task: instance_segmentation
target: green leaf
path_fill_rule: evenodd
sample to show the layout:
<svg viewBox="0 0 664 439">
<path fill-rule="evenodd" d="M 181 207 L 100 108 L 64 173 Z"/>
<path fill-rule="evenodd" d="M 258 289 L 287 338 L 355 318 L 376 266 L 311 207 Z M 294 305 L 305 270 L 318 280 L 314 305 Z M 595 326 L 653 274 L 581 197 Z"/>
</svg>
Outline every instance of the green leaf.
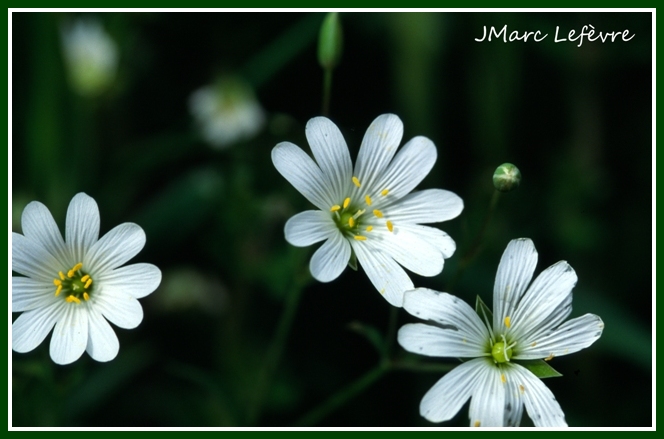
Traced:
<svg viewBox="0 0 664 439">
<path fill-rule="evenodd" d="M 543 360 L 520 360 L 516 362 L 521 365 L 530 371 L 534 374 L 539 378 L 559 377 L 563 375 L 551 367 L 548 363 Z"/>
<path fill-rule="evenodd" d="M 358 271 L 357 258 L 355 253 L 351 249 L 351 256 L 348 263 L 348 266 L 355 271 Z"/>
</svg>

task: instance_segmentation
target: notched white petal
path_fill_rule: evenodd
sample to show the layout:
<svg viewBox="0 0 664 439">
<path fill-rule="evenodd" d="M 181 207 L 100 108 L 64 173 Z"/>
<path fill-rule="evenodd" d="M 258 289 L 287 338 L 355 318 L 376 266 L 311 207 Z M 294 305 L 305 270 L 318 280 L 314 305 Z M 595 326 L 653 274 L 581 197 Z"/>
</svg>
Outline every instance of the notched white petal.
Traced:
<svg viewBox="0 0 664 439">
<path fill-rule="evenodd" d="M 390 192 L 395 199 L 402 197 L 413 190 L 428 174 L 436 161 L 437 153 L 435 146 L 432 141 L 424 137 L 419 136 L 414 138 L 404 145 L 394 158 L 385 173 L 383 177 L 377 185 L 379 187 L 389 188 Z"/>
<path fill-rule="evenodd" d="M 116 269 L 105 273 L 96 280 L 97 283 L 102 290 L 102 294 L 108 294 L 115 296 L 123 294 L 127 294 L 136 299 L 142 298 L 154 292 L 161 282 L 162 276 L 161 272 L 158 267 L 147 263 L 138 263 L 122 267 Z"/>
<path fill-rule="evenodd" d="M 359 179 L 365 187 L 373 188 L 376 181 L 385 171 L 396 152 L 403 136 L 403 124 L 399 118 L 393 114 L 385 114 L 377 117 L 372 123 L 367 130 L 362 141 L 357 160 L 354 173 Z"/>
<path fill-rule="evenodd" d="M 58 260 L 66 264 L 69 260 L 68 252 L 61 234 L 53 217 L 47 207 L 39 202 L 33 201 L 26 206 L 22 214 L 21 224 L 24 236 L 29 239 L 39 243 L 52 255 Z"/>
<path fill-rule="evenodd" d="M 58 260 L 45 249 L 41 244 L 22 235 L 12 232 L 12 270 L 25 276 L 42 281 L 46 283 L 51 283 L 58 270 L 60 270 Z"/>
<path fill-rule="evenodd" d="M 54 295 L 56 286 L 24 277 L 12 276 L 12 312 L 21 312 L 49 306 L 60 300 Z"/>
<path fill-rule="evenodd" d="M 61 306 L 53 306 L 40 308 L 25 312 L 18 317 L 12 324 L 12 349 L 17 352 L 22 353 L 31 351 L 37 347 L 46 337 L 55 325 L 61 312 Z"/>
<path fill-rule="evenodd" d="M 113 360 L 117 355 L 119 351 L 119 342 L 115 333 L 108 322 L 98 312 L 91 311 L 89 315 L 89 328 L 88 341 L 86 351 L 94 360 L 101 362 L 107 362 Z"/>
<path fill-rule="evenodd" d="M 305 211 L 291 217 L 286 223 L 284 231 L 286 240 L 292 245 L 299 247 L 306 247 L 326 239 L 334 233 L 338 233 L 338 229 L 331 218 L 329 212 L 319 211 Z"/>
<path fill-rule="evenodd" d="M 347 188 L 351 180 L 352 164 L 348 148 L 344 139 L 338 127 L 328 119 L 324 117 L 316 117 L 309 120 L 306 126 L 305 133 L 313 154 L 320 168 L 326 176 L 334 199 L 343 199 Z"/>
<path fill-rule="evenodd" d="M 85 304 L 78 305 L 68 304 L 66 304 L 71 306 L 63 306 L 51 338 L 50 349 L 50 356 L 55 363 L 63 365 L 69 364 L 77 360 L 83 353 L 87 347 L 88 339 L 88 313 Z"/>
<path fill-rule="evenodd" d="M 99 273 L 119 267 L 124 264 L 140 252 L 144 246 L 146 241 L 146 237 L 142 228 L 136 224 L 132 223 L 124 223 L 115 227 L 105 235 L 94 245 L 83 259 L 84 268 L 88 266 L 91 271 Z"/>
<path fill-rule="evenodd" d="M 138 326 L 141 322 L 143 318 L 143 310 L 138 300 L 125 293 L 115 292 L 112 294 L 103 294 L 95 300 L 94 305 L 108 321 L 121 328 L 126 329 L 132 329 Z"/>
<path fill-rule="evenodd" d="M 476 339 L 465 337 L 463 333 L 458 328 L 449 326 L 445 327 L 434 326 L 426 324 L 417 323 L 404 325 L 398 332 L 398 341 L 401 346 L 408 351 L 418 354 L 435 357 L 449 357 L 472 358 L 484 355 L 486 350 L 483 342 Z"/>
<path fill-rule="evenodd" d="M 565 427 L 567 426 L 562 409 L 556 400 L 553 394 L 539 378 L 523 367 L 515 363 L 509 363 L 509 379 L 514 379 L 516 382 L 527 412 L 529 416 L 537 427 Z"/>
<path fill-rule="evenodd" d="M 405 196 L 390 206 L 390 218 L 396 223 L 409 223 L 414 224 L 443 222 L 457 217 L 462 211 L 464 206 L 463 201 L 459 196 L 452 192 L 441 189 L 427 189 L 425 190 L 413 192 Z"/>
<path fill-rule="evenodd" d="M 392 305 L 397 307 L 401 307 L 403 303 L 403 295 L 405 291 L 413 288 L 413 284 L 409 277 L 401 266 L 389 256 L 385 254 L 377 247 L 371 243 L 371 239 L 366 241 L 353 241 L 352 245 L 359 262 L 363 268 L 371 282 L 381 295 Z"/>
<path fill-rule="evenodd" d="M 314 278 L 321 282 L 329 282 L 335 279 L 342 273 L 349 261 L 351 254 L 351 248 L 348 242 L 339 232 L 331 234 L 329 239 L 315 252 L 310 261 L 310 270 Z"/>
<path fill-rule="evenodd" d="M 69 249 L 71 256 L 75 261 L 80 262 L 88 249 L 93 246 L 99 237 L 100 221 L 99 209 L 95 200 L 84 193 L 79 193 L 72 198 L 67 211 L 65 235 L 66 237 L 66 244 Z"/>
</svg>

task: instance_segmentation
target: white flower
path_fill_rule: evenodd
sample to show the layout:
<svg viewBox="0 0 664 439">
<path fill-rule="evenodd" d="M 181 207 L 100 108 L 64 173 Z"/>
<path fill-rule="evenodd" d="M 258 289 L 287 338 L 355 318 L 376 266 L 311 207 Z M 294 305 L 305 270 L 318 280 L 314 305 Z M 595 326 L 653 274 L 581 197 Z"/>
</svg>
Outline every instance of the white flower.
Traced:
<svg viewBox="0 0 664 439">
<path fill-rule="evenodd" d="M 396 153 L 403 134 L 403 124 L 397 116 L 388 113 L 375 119 L 365 134 L 354 169 L 345 140 L 336 125 L 325 117 L 311 118 L 306 127 L 306 136 L 316 161 L 293 143 L 281 142 L 272 150 L 272 160 L 278 171 L 301 193 L 320 210 L 309 210 L 298 214 L 289 219 L 285 226 L 285 239 L 294 246 L 308 246 L 321 241 L 326 241 L 314 254 L 309 265 L 313 277 L 322 282 L 332 281 L 340 275 L 354 254 L 373 284 L 389 303 L 398 307 L 402 306 L 404 290 L 413 289 L 413 283 L 401 266 L 419 275 L 434 276 L 442 271 L 445 258 L 449 258 L 456 249 L 454 241 L 441 230 L 420 224 L 445 221 L 457 217 L 463 209 L 463 201 L 454 193 L 439 189 L 431 189 L 410 193 L 430 171 L 436 159 L 437 151 L 432 141 L 424 137 L 414 137 Z"/>
<path fill-rule="evenodd" d="M 132 223 L 121 224 L 99 239 L 100 218 L 96 202 L 86 194 L 80 192 L 71 200 L 67 213 L 64 241 L 50 211 L 38 201 L 27 204 L 22 216 L 23 235 L 12 233 L 12 270 L 24 276 L 12 276 L 12 312 L 23 312 L 12 324 L 12 350 L 23 353 L 35 349 L 55 326 L 50 345 L 50 356 L 57 364 L 68 364 L 78 359 L 85 350 L 96 361 L 110 361 L 118 354 L 119 342 L 107 320 L 119 327 L 127 329 L 135 328 L 142 321 L 143 312 L 138 299 L 146 296 L 155 290 L 161 281 L 161 272 L 156 266 L 144 263 L 122 266 L 142 249 L 145 243 L 145 235 L 141 227 Z"/>
<path fill-rule="evenodd" d="M 106 32 L 99 21 L 90 17 L 77 19 L 74 23 L 64 26 L 61 33 L 65 58 L 72 87 L 80 94 L 84 96 L 95 96 L 107 89 L 112 83 L 116 76 L 119 58 L 119 52 L 116 44 Z"/>
<path fill-rule="evenodd" d="M 189 100 L 189 107 L 191 112 L 200 128 L 203 138 L 215 148 L 224 148 L 238 141 L 248 139 L 256 135 L 265 124 L 265 113 L 257 101 L 250 86 L 238 78 L 224 78 L 211 85 L 205 86 L 192 93 Z"/>
<path fill-rule="evenodd" d="M 469 305 L 452 295 L 426 289 L 417 289 L 405 293 L 404 308 L 411 314 L 428 321 L 432 324 L 407 324 L 399 330 L 398 341 L 408 351 L 429 356 L 472 358 L 454 369 L 437 382 L 425 395 L 420 405 L 420 414 L 431 422 L 440 422 L 451 419 L 470 397 L 470 426 L 519 426 L 524 406 L 536 426 L 547 427 L 566 426 L 564 414 L 552 393 L 537 376 L 514 360 L 550 360 L 555 357 L 576 352 L 589 346 L 600 337 L 604 326 L 602 321 L 597 315 L 589 314 L 563 322 L 571 314 L 572 290 L 578 280 L 575 271 L 563 260 L 546 269 L 531 283 L 537 259 L 537 253 L 531 239 L 518 239 L 510 242 L 501 259 L 494 286 L 493 323 L 484 322 Z"/>
</svg>

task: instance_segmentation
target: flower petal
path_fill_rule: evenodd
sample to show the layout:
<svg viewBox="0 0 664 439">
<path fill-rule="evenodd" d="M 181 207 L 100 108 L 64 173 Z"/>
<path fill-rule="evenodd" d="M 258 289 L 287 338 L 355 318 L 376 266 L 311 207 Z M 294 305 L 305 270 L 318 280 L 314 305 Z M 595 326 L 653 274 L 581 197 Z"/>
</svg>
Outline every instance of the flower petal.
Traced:
<svg viewBox="0 0 664 439">
<path fill-rule="evenodd" d="M 420 404 L 420 415 L 431 422 L 442 422 L 450 419 L 455 416 L 461 408 L 475 391 L 478 385 L 478 378 L 486 373 L 486 369 L 495 367 L 487 362 L 486 358 L 478 358 L 462 363 L 444 376 L 425 394 Z"/>
<path fill-rule="evenodd" d="M 55 295 L 55 286 L 52 284 L 47 284 L 43 282 L 24 277 L 12 276 L 12 312 L 19 312 L 28 311 L 42 307 L 47 307 L 59 300 Z"/>
<path fill-rule="evenodd" d="M 399 199 L 414 189 L 428 174 L 436 161 L 437 153 L 435 146 L 432 141 L 424 137 L 418 136 L 406 143 L 397 154 L 389 166 L 381 180 L 377 183 L 376 187 L 384 188 L 389 190 L 388 197 Z"/>
<path fill-rule="evenodd" d="M 132 223 L 124 223 L 115 227 L 106 234 L 90 248 L 89 253 L 83 258 L 84 267 L 89 266 L 90 272 L 101 274 L 106 271 L 119 267 L 135 256 L 145 245 L 146 237 L 142 228 L 136 224 Z"/>
<path fill-rule="evenodd" d="M 586 314 L 586 315 L 570 320 L 564 323 L 554 331 L 537 339 L 525 339 L 524 347 L 519 349 L 518 354 L 513 357 L 516 359 L 539 359 L 554 356 L 558 356 L 570 354 L 576 352 L 589 346 L 593 343 L 601 336 L 604 326 L 604 324 L 600 317 L 592 314 Z"/>
<path fill-rule="evenodd" d="M 47 251 L 42 245 L 37 242 L 17 233 L 12 232 L 12 270 L 33 279 L 37 279 L 46 283 L 51 283 L 61 269 L 56 258 Z"/>
<path fill-rule="evenodd" d="M 67 211 L 66 222 L 66 244 L 75 263 L 81 262 L 87 250 L 95 244 L 99 236 L 100 222 L 99 210 L 96 201 L 84 193 L 79 193 L 72 198 Z"/>
<path fill-rule="evenodd" d="M 330 235 L 329 239 L 315 252 L 310 261 L 310 270 L 314 278 L 321 282 L 329 282 L 337 278 L 344 270 L 351 256 L 351 247 L 347 240 L 338 232 Z"/>
<path fill-rule="evenodd" d="M 330 217 L 330 212 L 308 210 L 295 215 L 286 222 L 285 229 L 285 239 L 292 245 L 299 247 L 306 247 L 328 238 L 333 233 L 338 231 L 333 221 Z"/>
<path fill-rule="evenodd" d="M 37 347 L 46 337 L 61 316 L 65 304 L 63 300 L 61 303 L 49 307 L 39 308 L 25 312 L 18 317 L 12 324 L 12 349 L 17 352 L 23 353 L 31 351 Z"/>
<path fill-rule="evenodd" d="M 119 341 L 114 331 L 108 322 L 104 319 L 100 313 L 91 310 L 89 317 L 89 328 L 88 341 L 86 351 L 94 360 L 101 362 L 106 362 L 114 359 L 117 355 L 119 351 Z"/>
<path fill-rule="evenodd" d="M 460 331 L 455 328 L 447 327 L 443 328 L 425 324 L 418 323 L 416 324 L 407 324 L 400 328 L 398 332 L 398 343 L 407 351 L 423 355 L 435 357 L 454 357 L 471 358 L 482 356 L 486 350 L 485 344 L 485 340 L 480 341 L 473 338 L 468 338 Z"/>
<path fill-rule="evenodd" d="M 446 233 L 436 228 L 432 227 L 415 224 L 399 224 L 399 229 L 408 231 L 414 234 L 440 251 L 445 259 L 450 258 L 454 253 L 456 249 L 456 245 L 453 239 Z"/>
<path fill-rule="evenodd" d="M 334 193 L 327 186 L 327 178 L 309 155 L 295 145 L 289 142 L 281 142 L 274 147 L 271 154 L 273 163 L 275 167 L 283 177 L 301 193 L 304 197 L 321 210 L 328 211 L 331 207 L 341 201 L 334 198 Z"/>
<path fill-rule="evenodd" d="M 412 282 L 402 267 L 397 263 L 390 256 L 385 254 L 369 240 L 365 241 L 353 241 L 351 244 L 360 264 L 363 268 L 371 282 L 390 304 L 397 307 L 401 307 L 403 302 L 403 297 L 404 291 L 412 289 L 414 287 Z"/>
<path fill-rule="evenodd" d="M 512 325 L 512 332 L 515 338 L 522 339 L 532 333 L 536 332 L 540 325 L 548 326 L 550 317 L 558 308 L 569 304 L 569 297 L 577 281 L 576 272 L 564 261 L 560 261 L 542 272 L 533 282 L 529 289 L 523 296 L 511 319 Z"/>
<path fill-rule="evenodd" d="M 502 427 L 504 422 L 505 410 L 505 399 L 506 387 L 501 370 L 493 364 L 491 359 L 483 358 L 485 362 L 486 366 L 478 370 L 475 386 L 471 399 L 469 410 L 470 427 Z"/>
<path fill-rule="evenodd" d="M 347 196 L 346 192 L 348 187 L 351 182 L 352 163 L 347 145 L 340 131 L 336 125 L 328 119 L 324 117 L 316 117 L 309 120 L 306 126 L 305 133 L 313 154 L 320 168 L 326 176 L 329 184 L 329 191 L 335 200 L 342 200 Z"/>
<path fill-rule="evenodd" d="M 102 275 L 95 280 L 98 287 L 102 289 L 102 294 L 110 293 L 113 297 L 119 294 L 127 294 L 132 297 L 137 299 L 142 298 L 152 293 L 160 284 L 162 277 L 161 271 L 155 265 L 144 263 L 137 263 L 115 269 Z"/>
<path fill-rule="evenodd" d="M 24 236 L 31 240 L 39 242 L 49 253 L 66 266 L 70 263 L 70 257 L 61 234 L 48 208 L 41 203 L 37 202 L 31 202 L 25 208 L 22 214 L 21 224 Z"/>
<path fill-rule="evenodd" d="M 362 141 L 357 160 L 354 173 L 359 179 L 363 186 L 381 191 L 383 188 L 374 187 L 374 185 L 383 174 L 397 151 L 403 135 L 403 124 L 399 118 L 393 114 L 385 114 L 377 117 L 372 123 L 367 130 Z"/>
<path fill-rule="evenodd" d="M 527 412 L 529 416 L 537 427 L 567 427 L 563 411 L 552 393 L 539 378 L 522 366 L 515 363 L 507 363 L 507 379 L 516 381 L 519 390 Z"/>
<path fill-rule="evenodd" d="M 384 253 L 394 259 L 407 269 L 417 274 L 424 276 L 434 276 L 440 274 L 443 268 L 444 262 L 443 255 L 434 247 L 415 234 L 406 229 L 402 230 L 399 225 L 395 225 L 392 233 L 386 230 L 378 232 L 372 233 L 372 243 Z"/>
<path fill-rule="evenodd" d="M 523 401 L 521 397 L 521 393 L 516 380 L 510 378 L 509 369 L 508 369 L 505 374 L 507 378 L 506 385 L 505 402 L 504 423 L 503 425 L 507 427 L 519 427 L 523 414 Z"/>
<path fill-rule="evenodd" d="M 425 288 L 418 288 L 405 292 L 403 308 L 412 315 L 424 320 L 428 320 L 449 330 L 457 332 L 457 337 L 462 340 L 466 340 L 470 346 L 480 346 L 484 348 L 490 336 L 489 331 L 476 313 L 467 303 L 453 295 Z"/>
<path fill-rule="evenodd" d="M 78 359 L 82 355 L 86 348 L 88 341 L 88 313 L 87 304 L 81 304 L 65 303 L 66 306 L 62 306 L 60 317 L 54 329 L 50 345 L 50 356 L 55 363 L 63 365 L 72 363 Z"/>
<path fill-rule="evenodd" d="M 143 311 L 139 301 L 126 293 L 106 290 L 103 290 L 103 294 L 92 296 L 91 301 L 94 300 L 93 306 L 109 321 L 120 328 L 128 329 L 132 329 L 138 326 L 141 322 L 143 318 Z"/>
<path fill-rule="evenodd" d="M 501 258 L 497 271 L 493 296 L 493 329 L 498 333 L 505 333 L 508 329 L 505 325 L 505 318 L 509 317 L 514 321 L 514 311 L 530 282 L 537 263 L 537 253 L 532 240 L 525 238 L 511 240 Z"/>
<path fill-rule="evenodd" d="M 446 190 L 438 189 L 429 189 L 411 193 L 407 195 L 390 205 L 386 205 L 383 209 L 389 217 L 394 223 L 430 223 L 446 221 L 455 218 L 460 214 L 464 207 L 462 199 L 454 193 Z"/>
</svg>

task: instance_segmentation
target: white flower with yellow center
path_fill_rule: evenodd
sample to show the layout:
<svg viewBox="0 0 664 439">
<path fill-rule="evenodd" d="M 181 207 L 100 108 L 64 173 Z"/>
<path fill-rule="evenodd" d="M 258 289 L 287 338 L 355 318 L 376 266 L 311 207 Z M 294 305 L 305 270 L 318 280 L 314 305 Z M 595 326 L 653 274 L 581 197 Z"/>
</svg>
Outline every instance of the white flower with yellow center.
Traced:
<svg viewBox="0 0 664 439">
<path fill-rule="evenodd" d="M 571 354 L 589 346 L 601 336 L 604 324 L 598 316 L 591 314 L 565 321 L 571 312 L 572 290 L 578 280 L 575 271 L 563 260 L 546 269 L 531 283 L 537 260 L 537 253 L 531 239 L 519 239 L 509 242 L 498 267 L 494 289 L 493 318 L 485 312 L 484 321 L 469 305 L 452 295 L 422 288 L 405 293 L 404 307 L 409 313 L 427 321 L 431 324 L 407 324 L 399 330 L 398 341 L 406 350 L 423 355 L 439 357 L 472 358 L 454 369 L 437 382 L 426 394 L 420 404 L 420 414 L 432 423 L 450 420 L 470 398 L 470 426 L 519 426 L 524 406 L 535 425 L 541 427 L 566 427 L 564 414 L 552 393 L 535 374 L 517 362 L 521 360 L 550 360 L 558 356 Z"/>
<path fill-rule="evenodd" d="M 281 142 L 272 150 L 272 160 L 278 171 L 301 193 L 320 210 L 311 210 L 300 213 L 289 219 L 285 226 L 285 239 L 293 245 L 302 247 L 325 241 L 310 260 L 310 270 L 314 278 L 322 282 L 328 282 L 337 278 L 349 262 L 353 265 L 355 256 L 373 284 L 389 303 L 398 307 L 402 306 L 404 291 L 413 288 L 412 282 L 402 267 L 423 276 L 434 276 L 442 271 L 445 258 L 449 258 L 456 249 L 455 242 L 441 230 L 420 224 L 445 221 L 457 217 L 463 209 L 463 201 L 454 193 L 439 189 L 429 189 L 411 193 L 433 167 L 437 154 L 435 146 L 432 141 L 424 137 L 414 137 L 397 152 L 403 133 L 403 124 L 395 114 L 385 114 L 375 119 L 364 136 L 354 169 L 348 148 L 342 134 L 334 123 L 323 117 L 312 118 L 307 124 L 305 133 L 316 162 L 300 148 L 289 142 Z"/>
<path fill-rule="evenodd" d="M 12 312 L 23 312 L 12 324 L 12 350 L 23 353 L 35 349 L 55 326 L 50 345 L 50 356 L 57 364 L 68 364 L 78 359 L 86 351 L 96 361 L 110 361 L 118 354 L 119 342 L 107 320 L 119 327 L 127 329 L 135 328 L 142 321 L 143 312 L 138 299 L 146 296 L 155 290 L 161 281 L 161 271 L 155 266 L 144 262 L 121 267 L 142 249 L 145 243 L 145 235 L 141 227 L 132 223 L 121 224 L 99 239 L 100 218 L 97 203 L 85 193 L 79 193 L 71 201 L 67 212 L 65 237 L 64 241 L 50 211 L 40 202 L 30 202 L 22 213 L 23 235 L 12 232 L 12 270 L 24 276 L 12 276 Z"/>
</svg>

